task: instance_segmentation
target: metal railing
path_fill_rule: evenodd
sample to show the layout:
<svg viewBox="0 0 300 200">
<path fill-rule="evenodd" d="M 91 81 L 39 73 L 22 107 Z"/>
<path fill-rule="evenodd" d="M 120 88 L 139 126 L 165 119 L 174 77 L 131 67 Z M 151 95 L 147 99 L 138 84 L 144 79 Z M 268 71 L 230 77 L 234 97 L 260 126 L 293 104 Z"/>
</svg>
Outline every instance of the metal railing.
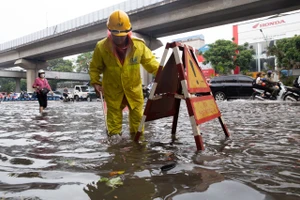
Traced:
<svg viewBox="0 0 300 200">
<path fill-rule="evenodd" d="M 166 0 L 128 0 L 118 4 L 114 5 L 82 16 L 53 26 L 52 27 L 48 27 L 44 29 L 22 37 L 0 44 L 0 51 L 8 51 L 16 48 L 22 46 L 52 37 L 77 30 L 81 28 L 93 25 L 107 19 L 110 13 L 117 9 L 122 10 L 126 12 L 132 11 L 158 3 L 165 1 Z"/>
</svg>

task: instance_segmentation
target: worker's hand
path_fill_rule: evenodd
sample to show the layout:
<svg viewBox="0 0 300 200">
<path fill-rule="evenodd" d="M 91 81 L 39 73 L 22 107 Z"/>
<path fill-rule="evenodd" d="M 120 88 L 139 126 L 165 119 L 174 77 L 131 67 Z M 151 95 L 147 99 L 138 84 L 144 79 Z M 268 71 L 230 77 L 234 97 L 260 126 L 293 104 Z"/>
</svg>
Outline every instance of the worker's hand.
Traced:
<svg viewBox="0 0 300 200">
<path fill-rule="evenodd" d="M 100 93 L 101 91 L 103 95 L 104 90 L 105 89 L 101 86 L 97 84 L 92 85 L 94 86 L 95 91 L 98 96 L 100 96 Z"/>
</svg>

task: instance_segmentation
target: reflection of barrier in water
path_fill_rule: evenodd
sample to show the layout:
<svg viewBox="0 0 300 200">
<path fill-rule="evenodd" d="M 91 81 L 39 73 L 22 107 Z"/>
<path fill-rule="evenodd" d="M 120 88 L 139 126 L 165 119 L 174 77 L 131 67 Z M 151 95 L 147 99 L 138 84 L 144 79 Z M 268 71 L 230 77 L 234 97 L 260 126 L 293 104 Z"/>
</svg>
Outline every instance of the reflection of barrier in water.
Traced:
<svg viewBox="0 0 300 200">
<path fill-rule="evenodd" d="M 205 192 L 212 184 L 224 181 L 224 176 L 212 170 L 196 167 L 189 171 L 184 170 L 167 174 L 163 174 L 149 175 L 145 177 L 133 176 L 125 175 L 122 179 L 123 184 L 117 188 L 113 189 L 101 182 L 93 183 L 87 185 L 83 190 L 87 193 L 91 200 L 102 199 L 171 199 L 179 195 L 186 194 L 194 194 L 197 192 Z M 220 200 L 222 196 L 220 193 Z M 213 194 L 217 195 L 217 192 Z"/>
<path fill-rule="evenodd" d="M 166 172 L 162 172 L 160 168 L 162 165 L 169 161 L 170 155 L 166 155 L 164 151 L 151 149 L 147 142 L 141 143 L 133 143 L 126 141 L 120 143 L 111 145 L 107 148 L 107 152 L 111 157 L 108 162 L 100 162 L 96 169 L 99 178 L 88 184 L 86 186 L 83 190 L 88 195 L 91 200 L 106 199 L 139 199 L 171 199 L 177 195 L 182 194 L 186 194 L 205 191 L 209 188 L 211 184 L 220 182 L 224 180 L 224 176 L 214 170 L 201 168 L 189 163 L 181 163 L 179 158 L 175 155 L 172 156 L 173 162 L 177 163 L 176 167 Z M 119 184 L 114 188 L 101 180 L 106 179 L 113 179 L 118 177 L 121 178 L 122 184 Z M 121 172 L 122 173 L 111 173 L 114 172 Z"/>
<path fill-rule="evenodd" d="M 178 119 L 180 104 L 180 100 L 185 100 L 187 107 L 196 145 L 198 150 L 204 150 L 203 142 L 198 125 L 216 118 L 218 118 L 226 137 L 230 136 L 226 126 L 224 123 L 219 110 L 209 87 L 204 77 L 196 57 L 194 48 L 175 42 L 167 44 L 164 53 L 162 57 L 160 66 L 150 93 L 142 119 L 137 133 L 135 137 L 135 141 L 138 141 L 143 129 L 145 122 L 167 117 L 173 116 L 172 135 L 172 140 L 176 139 L 175 135 Z M 170 57 L 165 66 L 164 66 L 166 58 L 167 57 L 169 48 L 173 48 L 173 52 Z"/>
<path fill-rule="evenodd" d="M 164 197 L 164 199 L 172 199 L 176 196 L 180 194 L 189 193 L 199 192 L 203 192 L 207 190 L 211 184 L 220 182 L 224 180 L 224 176 L 220 174 L 213 170 L 206 169 L 198 167 L 194 167 L 191 171 L 186 171 L 184 170 L 177 173 L 167 174 L 160 176 L 152 176 L 151 181 L 157 186 L 157 190 L 156 197 Z"/>
</svg>

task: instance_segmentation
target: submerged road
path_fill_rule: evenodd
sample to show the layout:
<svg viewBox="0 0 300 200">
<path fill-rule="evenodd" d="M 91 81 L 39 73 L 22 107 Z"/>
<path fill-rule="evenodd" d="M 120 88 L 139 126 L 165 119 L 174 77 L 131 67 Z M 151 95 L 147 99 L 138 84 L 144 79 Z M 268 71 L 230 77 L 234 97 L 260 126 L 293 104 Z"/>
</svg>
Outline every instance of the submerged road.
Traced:
<svg viewBox="0 0 300 200">
<path fill-rule="evenodd" d="M 300 108 L 300 103 L 276 102 L 265 102 L 237 100 L 233 101 L 217 102 L 223 117 L 231 134 L 231 138 L 226 140 L 217 118 L 200 126 L 206 150 L 202 152 L 197 152 L 187 112 L 183 102 L 180 112 L 177 133 L 178 141 L 174 144 L 170 144 L 170 135 L 172 123 L 172 118 L 166 118 L 147 123 L 145 135 L 145 141 L 138 144 L 132 142 L 128 134 L 127 117 L 128 113 L 124 113 L 125 118 L 123 140 L 117 144 L 111 144 L 107 143 L 101 107 L 100 102 L 85 102 L 65 103 L 58 101 L 49 101 L 49 107 L 44 115 L 38 114 L 38 102 L 1 102 L 0 107 L 0 199 L 41 199 L 45 200 L 62 199 L 82 200 L 89 199 L 153 199 L 158 200 L 162 199 L 189 200 L 199 199 L 220 200 L 268 200 L 300 200 L 300 128 L 299 124 Z M 175 164 L 174 168 L 163 173 L 159 168 L 168 164 Z"/>
</svg>

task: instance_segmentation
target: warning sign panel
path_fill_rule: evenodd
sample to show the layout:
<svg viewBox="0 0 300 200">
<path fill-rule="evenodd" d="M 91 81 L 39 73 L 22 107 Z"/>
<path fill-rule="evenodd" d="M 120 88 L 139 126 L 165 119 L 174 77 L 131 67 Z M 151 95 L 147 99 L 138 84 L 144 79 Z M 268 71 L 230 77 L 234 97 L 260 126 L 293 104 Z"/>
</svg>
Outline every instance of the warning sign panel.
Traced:
<svg viewBox="0 0 300 200">
<path fill-rule="evenodd" d="M 194 112 L 196 122 L 198 125 L 200 124 L 208 121 L 221 116 L 220 112 L 217 106 L 213 96 L 201 96 L 203 97 L 199 97 L 191 98 L 191 100 L 192 108 Z"/>
<path fill-rule="evenodd" d="M 206 80 L 203 75 L 200 68 L 192 56 L 189 49 L 187 48 L 184 49 L 185 55 L 185 64 L 187 76 L 188 90 L 189 93 L 193 93 L 210 92 L 210 88 L 207 83 Z"/>
<path fill-rule="evenodd" d="M 142 119 L 134 140 L 139 142 L 139 139 L 142 134 L 143 128 L 146 122 L 166 117 L 173 117 L 172 130 L 172 140 L 176 141 L 176 131 L 180 108 L 181 99 L 185 101 L 187 106 L 189 116 L 191 120 L 191 124 L 196 145 L 198 150 L 203 150 L 204 146 L 201 134 L 198 125 L 213 119 L 218 118 L 226 137 L 230 136 L 226 126 L 222 119 L 221 114 L 213 97 L 209 86 L 206 81 L 201 69 L 197 62 L 195 53 L 193 48 L 176 42 L 166 44 L 166 50 L 162 58 L 164 61 L 168 56 L 168 50 L 172 49 L 172 53 L 165 65 L 166 66 L 161 65 L 155 78 L 144 112 Z M 195 97 L 195 92 L 197 96 L 202 95 L 199 97 Z"/>
</svg>

